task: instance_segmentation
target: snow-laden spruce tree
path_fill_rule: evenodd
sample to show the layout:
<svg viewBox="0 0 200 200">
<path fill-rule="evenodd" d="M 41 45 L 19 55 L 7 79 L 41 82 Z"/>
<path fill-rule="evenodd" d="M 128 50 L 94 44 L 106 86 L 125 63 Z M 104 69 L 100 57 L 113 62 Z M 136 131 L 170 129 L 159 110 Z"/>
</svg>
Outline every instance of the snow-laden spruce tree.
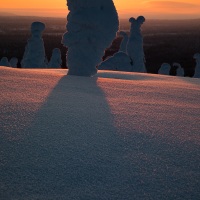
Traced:
<svg viewBox="0 0 200 200">
<path fill-rule="evenodd" d="M 97 73 L 97 69 L 96 66 L 100 63 L 102 58 L 104 54 L 104 50 L 110 45 L 112 41 L 115 37 L 118 30 L 119 23 L 118 16 L 116 9 L 112 0 L 67 0 L 67 5 L 70 12 L 67 17 L 67 26 L 66 24 L 67 31 L 63 36 L 62 43 L 68 48 L 67 57 L 67 65 L 69 69 L 68 74 L 69 75 L 91 76 Z"/>
<path fill-rule="evenodd" d="M 7 57 L 2 57 L 0 61 L 0 66 L 5 66 L 10 67 L 10 64 Z"/>
<path fill-rule="evenodd" d="M 200 78 L 200 53 L 196 53 L 193 57 L 196 61 L 196 65 L 195 70 L 194 78 Z"/>
<path fill-rule="evenodd" d="M 62 65 L 61 52 L 59 48 L 55 48 L 54 50 L 53 48 L 52 55 L 50 61 L 48 65 L 49 68 L 61 68 Z"/>
<path fill-rule="evenodd" d="M 42 37 L 42 32 L 43 32 L 45 28 L 45 24 L 41 22 L 33 22 L 31 26 L 31 38 L 26 42 L 28 42 L 26 48 L 25 47 L 25 52 L 22 60 L 21 63 L 22 68 L 44 68 L 46 67 L 45 58 L 45 54 L 44 43 Z"/>
<path fill-rule="evenodd" d="M 14 68 L 17 68 L 18 60 L 18 58 L 14 57 L 12 57 L 9 62 L 10 62 L 10 66 Z"/>
<path fill-rule="evenodd" d="M 180 63 L 177 63 L 175 62 L 171 65 L 174 67 L 176 67 L 176 76 L 184 76 L 184 70 L 181 66 Z"/>
<path fill-rule="evenodd" d="M 131 60 L 129 56 L 128 56 L 126 52 L 127 52 L 127 48 L 128 36 L 126 32 L 122 31 L 121 30 L 118 34 L 118 35 L 123 37 L 123 39 L 122 39 L 119 51 L 112 56 L 108 58 L 99 65 L 98 68 L 100 70 L 107 70 L 122 71 L 126 71 L 131 72 L 133 70 L 133 66 L 131 64 Z"/>
<path fill-rule="evenodd" d="M 168 63 L 163 63 L 160 68 L 158 72 L 160 74 L 165 75 L 169 75 L 171 67 L 172 66 Z"/>
<path fill-rule="evenodd" d="M 119 34 L 122 38 L 123 36 L 122 42 L 121 42 L 119 51 L 126 53 L 127 51 L 127 45 L 129 37 L 128 36 L 126 32 L 122 31 L 120 31 Z"/>
<path fill-rule="evenodd" d="M 133 18 L 133 17 L 129 19 L 129 21 L 131 24 L 130 34 L 129 39 L 127 45 L 127 53 L 132 61 L 133 67 L 133 71 L 136 72 L 146 72 L 145 63 L 145 58 L 143 46 L 143 39 L 141 31 L 141 27 L 144 22 L 145 22 L 145 18 L 143 16 L 139 16 L 137 19 Z"/>
</svg>

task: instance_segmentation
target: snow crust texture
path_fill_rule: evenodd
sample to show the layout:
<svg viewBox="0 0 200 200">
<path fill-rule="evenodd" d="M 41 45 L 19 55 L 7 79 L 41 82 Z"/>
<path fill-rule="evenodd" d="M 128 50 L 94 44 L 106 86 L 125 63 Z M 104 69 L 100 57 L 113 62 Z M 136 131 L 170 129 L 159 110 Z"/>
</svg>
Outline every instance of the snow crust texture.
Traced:
<svg viewBox="0 0 200 200">
<path fill-rule="evenodd" d="M 42 37 L 42 32 L 43 32 L 45 28 L 45 24 L 41 22 L 33 22 L 31 25 L 31 38 L 27 41 L 27 45 L 25 49 L 24 55 L 22 60 L 21 63 L 22 68 L 46 68 L 45 55 L 44 43 Z"/>
<path fill-rule="evenodd" d="M 27 200 L 78 200 L 82 199 L 103 200 L 139 200 L 200 199 L 199 187 L 200 139 L 200 109 L 200 79 L 133 73 L 102 71 L 92 78 L 86 77 L 66 76 L 66 70 L 46 69 L 20 69 L 0 67 L 0 120 L 0 188 L 1 200 L 10 200 L 14 199 Z"/>
<path fill-rule="evenodd" d="M 69 69 L 68 75 L 93 76 L 97 71 L 96 66 L 100 63 L 102 58 L 104 54 L 104 50 L 110 45 L 115 37 L 118 30 L 119 23 L 116 9 L 112 0 L 100 0 L 96 1 L 92 0 L 68 0 L 67 3 L 69 11 L 70 11 L 67 17 L 67 26 L 66 24 L 67 32 L 64 34 L 62 42 L 68 49 L 67 56 L 67 65 Z"/>
</svg>

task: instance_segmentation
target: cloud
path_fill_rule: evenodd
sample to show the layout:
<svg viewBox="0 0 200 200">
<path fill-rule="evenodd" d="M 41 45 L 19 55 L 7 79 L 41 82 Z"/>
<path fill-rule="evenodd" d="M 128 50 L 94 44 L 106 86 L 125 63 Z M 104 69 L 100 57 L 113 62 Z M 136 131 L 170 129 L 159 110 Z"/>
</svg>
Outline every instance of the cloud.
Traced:
<svg viewBox="0 0 200 200">
<path fill-rule="evenodd" d="M 199 4 L 189 3 L 182 2 L 172 1 L 146 1 L 144 2 L 145 6 L 148 6 L 156 8 L 174 9 L 200 9 L 200 5 Z"/>
</svg>

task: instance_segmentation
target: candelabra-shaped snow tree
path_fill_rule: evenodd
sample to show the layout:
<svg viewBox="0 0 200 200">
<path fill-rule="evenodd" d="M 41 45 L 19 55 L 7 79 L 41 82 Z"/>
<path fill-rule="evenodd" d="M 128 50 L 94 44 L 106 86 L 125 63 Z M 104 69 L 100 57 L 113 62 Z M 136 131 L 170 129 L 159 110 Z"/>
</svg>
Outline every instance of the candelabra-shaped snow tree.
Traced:
<svg viewBox="0 0 200 200">
<path fill-rule="evenodd" d="M 104 54 L 104 50 L 110 45 L 112 41 L 115 37 L 118 30 L 119 23 L 116 9 L 112 0 L 67 0 L 67 5 L 70 12 L 67 17 L 67 24 L 66 26 L 67 30 L 63 37 L 62 42 L 64 46 L 68 48 L 67 57 L 67 65 L 69 69 L 68 75 L 92 76 L 98 72 L 96 67 L 101 61 L 101 59 Z"/>
<path fill-rule="evenodd" d="M 143 39 L 141 31 L 141 27 L 144 22 L 145 22 L 145 18 L 143 16 L 139 16 L 137 19 L 133 18 L 130 18 L 129 21 L 131 24 L 130 34 L 128 43 L 127 44 L 127 53 L 132 61 L 133 67 L 133 71 L 138 72 L 146 72 L 145 63 L 145 57 L 143 47 Z"/>
</svg>

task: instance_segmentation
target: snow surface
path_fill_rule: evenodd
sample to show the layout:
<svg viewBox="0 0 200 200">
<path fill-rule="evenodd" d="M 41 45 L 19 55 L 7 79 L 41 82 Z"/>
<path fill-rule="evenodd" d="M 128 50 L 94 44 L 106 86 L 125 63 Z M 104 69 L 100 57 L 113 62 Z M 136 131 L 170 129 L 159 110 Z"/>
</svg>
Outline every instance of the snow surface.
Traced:
<svg viewBox="0 0 200 200">
<path fill-rule="evenodd" d="M 200 175 L 200 122 L 200 79 L 133 73 L 101 71 L 94 77 L 88 77 L 66 76 L 66 70 L 58 69 L 43 70 L 35 69 L 21 69 L 0 67 L 0 90 L 1 94 L 0 107 L 0 188 L 1 200 L 89 200 L 139 200 L 200 199 L 199 185 Z"/>
</svg>

